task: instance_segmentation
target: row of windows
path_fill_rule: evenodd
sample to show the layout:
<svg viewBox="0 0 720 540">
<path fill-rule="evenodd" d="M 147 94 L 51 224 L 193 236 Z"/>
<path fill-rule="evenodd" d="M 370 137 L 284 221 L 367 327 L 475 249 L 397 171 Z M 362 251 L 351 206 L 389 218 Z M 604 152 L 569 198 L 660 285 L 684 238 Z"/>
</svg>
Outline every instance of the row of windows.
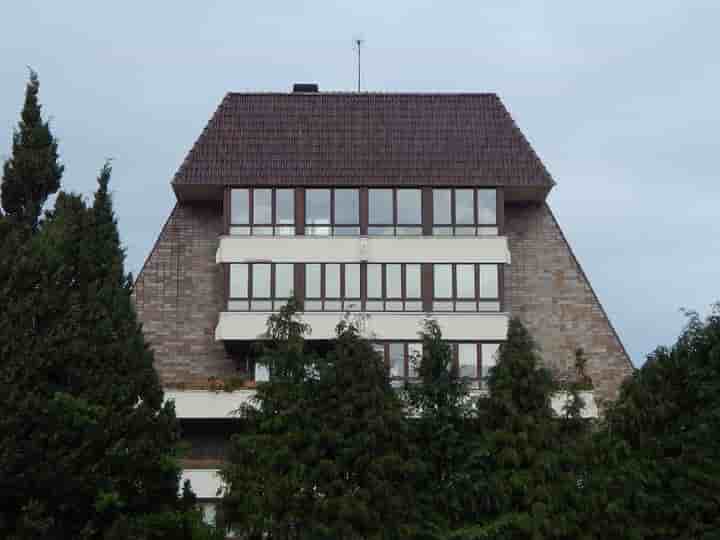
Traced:
<svg viewBox="0 0 720 540">
<path fill-rule="evenodd" d="M 266 188 L 231 189 L 230 233 L 240 235 L 293 235 L 296 231 L 296 216 L 304 214 L 303 230 L 305 235 L 318 236 L 356 236 L 361 234 L 376 235 L 423 235 L 423 190 L 410 188 L 361 190 L 352 188 L 305 189 L 304 212 L 298 212 L 294 189 Z M 445 188 L 432 190 L 431 223 L 432 235 L 470 235 L 497 234 L 497 192 L 491 188 Z M 367 197 L 367 204 L 360 204 L 363 196 Z"/>
<path fill-rule="evenodd" d="M 232 311 L 266 311 L 279 309 L 294 294 L 295 284 L 300 283 L 304 290 L 298 294 L 304 298 L 304 311 L 423 311 L 423 300 L 425 295 L 433 311 L 443 312 L 462 311 L 500 311 L 499 265 L 495 264 L 431 264 L 425 265 L 410 263 L 232 263 L 230 267 L 230 276 L 228 309 Z M 423 294 L 423 272 L 429 272 L 427 283 L 432 283 L 432 289 Z"/>
<path fill-rule="evenodd" d="M 453 356 L 453 365 L 448 367 L 456 370 L 459 376 L 471 379 L 484 379 L 489 374 L 489 370 L 496 365 L 499 343 L 454 342 L 450 344 Z M 389 370 L 390 377 L 394 379 L 417 378 L 417 369 L 422 356 L 422 344 L 418 342 L 387 342 L 373 344 L 374 349 L 382 356 Z"/>
</svg>

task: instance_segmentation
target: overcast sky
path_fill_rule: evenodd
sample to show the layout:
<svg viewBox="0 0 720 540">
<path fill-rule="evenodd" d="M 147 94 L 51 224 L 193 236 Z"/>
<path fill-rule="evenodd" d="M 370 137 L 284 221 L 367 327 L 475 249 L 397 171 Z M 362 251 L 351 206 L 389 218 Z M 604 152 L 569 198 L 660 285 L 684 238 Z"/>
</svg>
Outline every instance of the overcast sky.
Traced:
<svg viewBox="0 0 720 540">
<path fill-rule="evenodd" d="M 63 188 L 91 195 L 98 170 L 107 156 L 113 158 L 115 203 L 130 270 L 138 272 L 175 200 L 168 183 L 226 91 L 288 91 L 293 82 L 318 82 L 322 90 L 353 90 L 356 79 L 352 37 L 363 36 L 363 90 L 375 91 L 497 92 L 557 182 L 549 202 L 636 365 L 658 344 L 672 344 L 682 326 L 681 306 L 706 312 L 709 304 L 720 299 L 720 184 L 718 176 L 720 100 L 720 1 L 492 2 L 388 1 L 186 2 L 180 1 L 56 2 L 25 0 L 5 4 L 0 42 L 0 158 L 7 159 L 30 65 L 40 73 L 43 110 L 50 116 L 66 169 Z"/>
</svg>

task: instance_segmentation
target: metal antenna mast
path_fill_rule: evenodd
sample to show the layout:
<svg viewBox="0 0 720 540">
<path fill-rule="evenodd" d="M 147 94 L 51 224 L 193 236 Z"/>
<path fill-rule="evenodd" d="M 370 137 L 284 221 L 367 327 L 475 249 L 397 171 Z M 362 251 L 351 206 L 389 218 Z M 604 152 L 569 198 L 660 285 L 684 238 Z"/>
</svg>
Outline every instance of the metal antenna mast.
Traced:
<svg viewBox="0 0 720 540">
<path fill-rule="evenodd" d="M 361 47 L 364 40 L 360 38 L 355 38 L 355 42 L 357 50 L 357 71 L 358 69 L 357 78 L 358 76 L 357 83 L 357 91 L 360 92 L 361 90 Z"/>
</svg>

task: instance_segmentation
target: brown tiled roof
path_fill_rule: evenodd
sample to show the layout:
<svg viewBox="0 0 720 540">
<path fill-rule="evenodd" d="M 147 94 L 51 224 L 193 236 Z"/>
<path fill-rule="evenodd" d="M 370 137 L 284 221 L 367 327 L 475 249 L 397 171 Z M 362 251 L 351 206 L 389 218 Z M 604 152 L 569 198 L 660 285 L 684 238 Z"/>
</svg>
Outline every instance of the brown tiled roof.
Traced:
<svg viewBox="0 0 720 540">
<path fill-rule="evenodd" d="M 173 181 L 176 189 L 194 185 L 212 186 L 265 184 L 408 185 L 498 185 L 550 189 L 553 180 L 496 94 L 373 94 L 369 93 L 263 94 L 228 93 L 225 97 L 178 171 Z"/>
</svg>

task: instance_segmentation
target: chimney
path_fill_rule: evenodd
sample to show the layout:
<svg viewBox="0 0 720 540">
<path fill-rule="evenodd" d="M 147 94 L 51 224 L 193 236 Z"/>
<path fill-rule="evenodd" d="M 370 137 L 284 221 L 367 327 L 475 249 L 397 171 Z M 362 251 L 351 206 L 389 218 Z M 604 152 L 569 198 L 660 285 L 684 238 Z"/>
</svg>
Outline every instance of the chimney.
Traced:
<svg viewBox="0 0 720 540">
<path fill-rule="evenodd" d="M 319 93 L 318 83 L 295 83 L 293 86 L 293 93 Z"/>
</svg>

